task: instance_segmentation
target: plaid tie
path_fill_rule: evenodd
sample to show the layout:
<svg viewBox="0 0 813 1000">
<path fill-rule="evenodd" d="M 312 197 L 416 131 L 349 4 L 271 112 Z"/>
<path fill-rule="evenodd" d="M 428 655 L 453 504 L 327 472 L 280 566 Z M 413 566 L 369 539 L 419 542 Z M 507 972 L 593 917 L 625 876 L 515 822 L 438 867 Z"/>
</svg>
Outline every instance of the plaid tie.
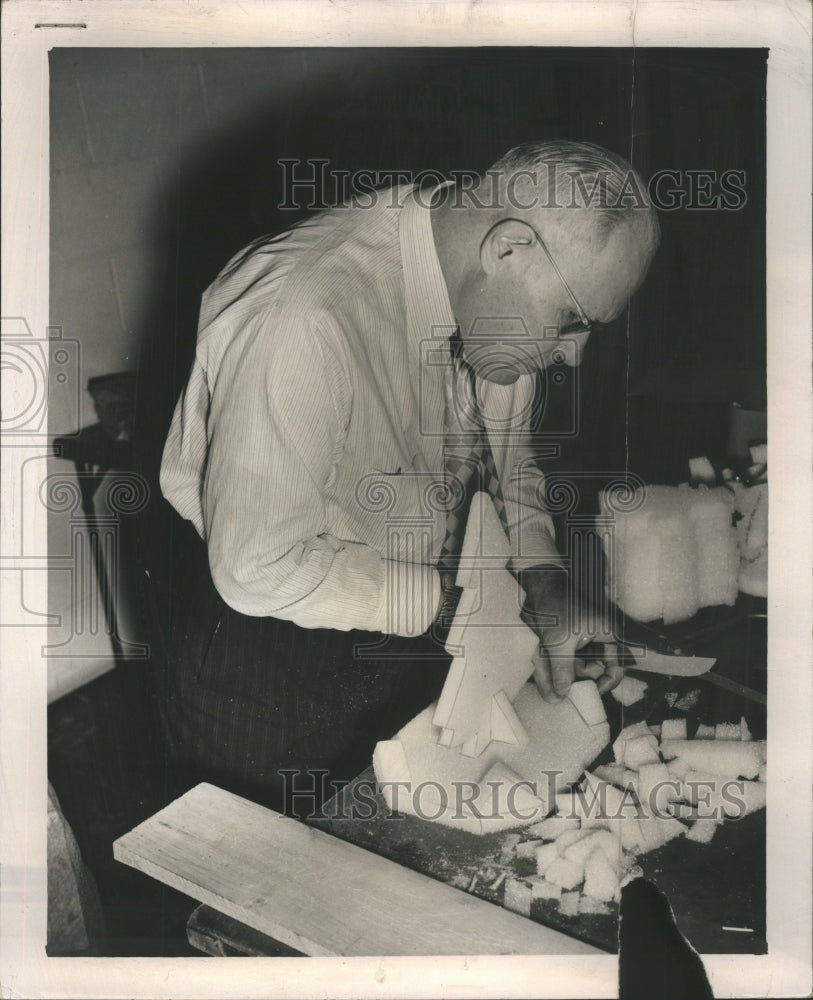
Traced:
<svg viewBox="0 0 813 1000">
<path fill-rule="evenodd" d="M 476 396 L 476 387 L 473 369 L 463 360 L 459 336 L 450 340 L 452 362 L 446 382 L 446 409 L 444 454 L 447 503 L 446 533 L 437 567 L 442 571 L 456 572 L 463 541 L 471 498 L 478 490 L 490 493 L 504 529 L 507 533 L 507 517 L 496 465 Z"/>
</svg>

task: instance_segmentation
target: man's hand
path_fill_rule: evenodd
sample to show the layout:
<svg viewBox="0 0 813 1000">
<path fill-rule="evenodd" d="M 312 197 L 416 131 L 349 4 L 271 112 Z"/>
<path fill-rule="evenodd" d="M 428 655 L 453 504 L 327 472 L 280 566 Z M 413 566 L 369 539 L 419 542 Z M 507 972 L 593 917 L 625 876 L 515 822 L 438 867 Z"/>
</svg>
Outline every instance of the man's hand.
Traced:
<svg viewBox="0 0 813 1000">
<path fill-rule="evenodd" d="M 526 595 L 521 614 L 522 619 L 540 638 L 539 650 L 534 660 L 534 678 L 544 699 L 553 703 L 563 700 L 575 678 L 591 678 L 596 680 L 599 693 L 603 694 L 615 687 L 624 676 L 625 668 L 620 664 L 617 647 L 611 635 L 574 633 L 571 629 L 571 617 L 568 613 L 568 581 L 566 571 L 560 567 L 549 565 L 519 571 L 515 574 Z M 592 654 L 595 643 L 601 655 L 592 655 L 589 660 L 575 654 L 589 646 Z M 573 615 L 573 619 L 578 622 L 581 616 Z M 597 663 L 601 668 L 600 674 L 597 669 Z"/>
</svg>

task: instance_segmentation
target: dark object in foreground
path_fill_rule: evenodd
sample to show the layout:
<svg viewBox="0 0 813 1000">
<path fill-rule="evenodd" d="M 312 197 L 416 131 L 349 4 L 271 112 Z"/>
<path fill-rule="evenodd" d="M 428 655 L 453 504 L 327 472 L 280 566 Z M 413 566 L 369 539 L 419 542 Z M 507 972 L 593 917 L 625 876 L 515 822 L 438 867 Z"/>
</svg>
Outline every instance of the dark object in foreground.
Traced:
<svg viewBox="0 0 813 1000">
<path fill-rule="evenodd" d="M 620 908 L 619 951 L 619 1000 L 650 1000 L 654 996 L 664 1000 L 713 1000 L 713 994 L 701 959 L 677 928 L 672 910 L 667 898 L 655 885 L 643 878 L 637 878 L 622 888 Z"/>
</svg>

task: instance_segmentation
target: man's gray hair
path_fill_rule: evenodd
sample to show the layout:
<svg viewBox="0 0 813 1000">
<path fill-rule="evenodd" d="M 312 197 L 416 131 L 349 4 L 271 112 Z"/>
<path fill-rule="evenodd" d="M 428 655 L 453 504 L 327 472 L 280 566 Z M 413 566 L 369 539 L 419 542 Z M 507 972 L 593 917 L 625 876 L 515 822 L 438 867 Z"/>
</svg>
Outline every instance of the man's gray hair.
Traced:
<svg viewBox="0 0 813 1000">
<path fill-rule="evenodd" d="M 530 207 L 529 202 L 534 201 L 537 207 L 564 207 L 590 209 L 596 212 L 594 219 L 597 233 L 605 239 L 620 222 L 633 219 L 636 212 L 645 218 L 656 240 L 658 232 L 657 218 L 644 181 L 627 161 L 613 152 L 595 144 L 554 139 L 540 142 L 527 142 L 512 148 L 485 173 L 499 185 L 500 204 L 508 210 L 518 207 Z"/>
</svg>

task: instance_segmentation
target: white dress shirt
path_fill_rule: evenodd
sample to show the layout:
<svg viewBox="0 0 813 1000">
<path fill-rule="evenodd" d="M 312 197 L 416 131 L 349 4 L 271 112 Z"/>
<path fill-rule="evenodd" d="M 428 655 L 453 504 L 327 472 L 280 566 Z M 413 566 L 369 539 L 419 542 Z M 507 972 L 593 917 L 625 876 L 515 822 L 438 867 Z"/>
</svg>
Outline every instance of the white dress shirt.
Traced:
<svg viewBox="0 0 813 1000">
<path fill-rule="evenodd" d="M 456 327 L 434 244 L 429 210 L 408 186 L 380 192 L 373 207 L 342 206 L 312 217 L 284 234 L 259 240 L 235 257 L 203 295 L 194 365 L 173 417 L 162 460 L 161 485 L 164 496 L 206 539 L 213 581 L 225 602 L 244 614 L 288 619 L 301 626 L 372 630 L 408 636 L 422 634 L 433 621 L 441 598 L 436 564 L 445 534 L 445 515 L 436 490 L 443 477 L 444 381 L 450 372 L 448 339 Z M 480 381 L 476 390 L 488 425 L 503 428 L 489 435 L 505 498 L 515 560 L 529 564 L 558 561 L 551 521 L 540 502 L 541 471 L 527 463 L 528 449 L 516 436 L 526 418 L 503 419 L 526 411 L 536 378 L 524 375 L 510 387 Z"/>
</svg>

